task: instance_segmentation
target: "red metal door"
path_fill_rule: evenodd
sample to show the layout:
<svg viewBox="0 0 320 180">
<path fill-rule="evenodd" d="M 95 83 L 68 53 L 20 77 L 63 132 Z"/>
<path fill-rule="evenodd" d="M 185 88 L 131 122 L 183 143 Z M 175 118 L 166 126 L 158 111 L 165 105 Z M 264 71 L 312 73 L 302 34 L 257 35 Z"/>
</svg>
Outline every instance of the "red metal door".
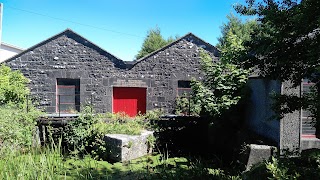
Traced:
<svg viewBox="0 0 320 180">
<path fill-rule="evenodd" d="M 113 112 L 116 113 L 123 112 L 132 117 L 136 116 L 139 112 L 143 114 L 146 112 L 146 88 L 125 87 L 114 87 L 113 90 Z"/>
</svg>

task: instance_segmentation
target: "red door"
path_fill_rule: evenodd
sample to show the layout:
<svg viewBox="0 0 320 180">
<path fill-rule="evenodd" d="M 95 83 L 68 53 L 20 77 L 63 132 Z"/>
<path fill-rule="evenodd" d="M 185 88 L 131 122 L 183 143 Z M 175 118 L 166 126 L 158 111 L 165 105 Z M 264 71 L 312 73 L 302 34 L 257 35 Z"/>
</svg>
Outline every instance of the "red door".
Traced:
<svg viewBox="0 0 320 180">
<path fill-rule="evenodd" d="M 116 113 L 123 112 L 132 117 L 136 116 L 139 112 L 143 114 L 146 113 L 146 88 L 125 87 L 114 87 L 113 90 L 113 112 Z"/>
</svg>

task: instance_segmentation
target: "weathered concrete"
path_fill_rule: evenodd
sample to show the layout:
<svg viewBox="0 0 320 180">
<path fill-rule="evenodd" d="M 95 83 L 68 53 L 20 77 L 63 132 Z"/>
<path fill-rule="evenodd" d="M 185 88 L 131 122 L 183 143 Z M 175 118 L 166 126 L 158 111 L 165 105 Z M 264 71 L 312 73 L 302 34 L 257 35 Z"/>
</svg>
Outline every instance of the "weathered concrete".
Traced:
<svg viewBox="0 0 320 180">
<path fill-rule="evenodd" d="M 250 170 L 250 168 L 254 165 L 263 161 L 263 160 L 267 160 L 272 156 L 276 149 L 275 147 L 264 145 L 260 145 L 252 144 L 249 146 L 248 153 L 248 159 L 246 167 L 246 171 Z"/>
<path fill-rule="evenodd" d="M 107 148 L 108 154 L 107 160 L 108 159 L 115 161 L 127 161 L 141 157 L 147 155 L 150 151 L 151 146 L 150 148 L 148 141 L 148 136 L 153 136 L 153 132 L 151 131 L 146 131 L 146 130 L 141 133 L 141 135 L 135 135 L 113 134 L 109 134 L 105 136 L 104 140 L 106 141 L 108 149 Z"/>
<path fill-rule="evenodd" d="M 320 149 L 320 139 L 316 138 L 301 138 L 301 146 L 300 150 L 303 151 L 301 150 L 311 149 L 315 148 Z"/>
<path fill-rule="evenodd" d="M 280 149 L 283 150 L 295 151 L 299 149 L 300 147 L 300 140 L 301 136 L 300 132 L 301 122 L 301 111 L 294 111 L 294 112 L 286 114 L 284 116 L 280 121 Z M 294 88 L 292 88 L 292 83 L 288 82 L 283 82 L 282 87 L 282 92 L 280 93 L 287 95 L 295 95 L 299 97 L 300 97 L 300 87 Z"/>
<path fill-rule="evenodd" d="M 272 102 L 273 104 L 271 97 L 273 93 L 281 93 L 281 82 L 277 81 L 260 78 L 249 78 L 248 83 L 250 90 L 250 97 L 247 103 L 246 122 L 250 129 L 256 133 L 274 141 L 279 145 L 280 141 L 280 121 L 271 117 L 275 114 L 274 113 L 271 108 Z"/>
</svg>

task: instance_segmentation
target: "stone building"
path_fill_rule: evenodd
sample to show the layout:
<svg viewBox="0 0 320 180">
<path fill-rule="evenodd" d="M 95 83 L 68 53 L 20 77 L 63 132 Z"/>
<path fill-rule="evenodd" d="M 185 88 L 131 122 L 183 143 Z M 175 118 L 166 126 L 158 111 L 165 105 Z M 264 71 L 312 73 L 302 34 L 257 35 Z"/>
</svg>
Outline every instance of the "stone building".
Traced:
<svg viewBox="0 0 320 180">
<path fill-rule="evenodd" d="M 88 104 L 92 104 L 94 108 L 97 112 L 118 112 L 123 111 L 132 116 L 140 112 L 144 113 L 148 110 L 156 108 L 160 108 L 168 112 L 172 112 L 175 99 L 180 91 L 187 91 L 190 87 L 190 82 L 191 78 L 201 79 L 201 72 L 199 62 L 199 50 L 201 48 L 211 54 L 214 59 L 218 59 L 218 50 L 213 46 L 205 42 L 191 33 L 184 36 L 172 43 L 134 62 L 125 62 L 107 52 L 71 30 L 68 29 L 30 48 L 16 56 L 4 62 L 15 70 L 20 70 L 25 76 L 31 80 L 30 84 L 31 94 L 35 95 L 39 100 L 41 106 L 45 107 L 48 113 L 63 112 L 80 111 L 81 105 Z"/>
<path fill-rule="evenodd" d="M 20 70 L 25 76 L 31 80 L 30 85 L 31 93 L 50 114 L 59 112 L 68 113 L 81 110 L 81 105 L 91 104 L 97 112 L 125 112 L 131 116 L 151 110 L 160 108 L 169 113 L 173 112 L 176 97 L 182 93 L 190 91 L 190 78 L 202 79 L 203 75 L 201 71 L 199 53 L 201 48 L 210 54 L 214 61 L 218 60 L 219 53 L 218 49 L 202 40 L 193 34 L 189 33 L 170 44 L 136 61 L 126 62 L 107 52 L 71 30 L 68 29 L 36 45 L 5 61 L 8 66 L 15 70 Z M 306 123 L 303 111 L 298 111 L 288 114 L 281 120 L 269 119 L 272 115 L 270 93 L 274 92 L 288 94 L 301 94 L 303 89 L 290 89 L 290 83 L 271 80 L 252 75 L 249 79 L 248 84 L 251 90 L 251 97 L 247 103 L 246 118 L 246 123 L 253 131 L 274 141 L 282 149 L 304 149 L 316 147 L 320 148 L 320 141 L 315 136 L 315 131 L 310 124 Z"/>
</svg>

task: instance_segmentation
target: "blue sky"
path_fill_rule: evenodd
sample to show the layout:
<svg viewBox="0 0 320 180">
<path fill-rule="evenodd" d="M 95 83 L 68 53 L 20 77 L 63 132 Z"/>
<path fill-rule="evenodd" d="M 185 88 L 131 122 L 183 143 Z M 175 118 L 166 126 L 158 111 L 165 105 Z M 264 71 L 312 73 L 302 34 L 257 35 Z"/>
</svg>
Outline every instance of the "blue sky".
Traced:
<svg viewBox="0 0 320 180">
<path fill-rule="evenodd" d="M 193 33 L 211 44 L 215 45 L 220 34 L 220 26 L 227 21 L 226 16 L 235 10 L 231 7 L 235 3 L 243 3 L 245 0 L 159 0 L 155 1 L 151 0 L 0 0 L 4 4 L 2 41 L 19 47 L 26 48 L 30 47 L 54 35 L 59 33 L 67 28 L 71 29 L 112 54 L 124 60 L 133 60 L 140 48 L 146 35 L 148 30 L 157 26 L 161 29 L 162 34 L 165 38 L 177 35 L 182 36 L 189 32 Z"/>
</svg>

